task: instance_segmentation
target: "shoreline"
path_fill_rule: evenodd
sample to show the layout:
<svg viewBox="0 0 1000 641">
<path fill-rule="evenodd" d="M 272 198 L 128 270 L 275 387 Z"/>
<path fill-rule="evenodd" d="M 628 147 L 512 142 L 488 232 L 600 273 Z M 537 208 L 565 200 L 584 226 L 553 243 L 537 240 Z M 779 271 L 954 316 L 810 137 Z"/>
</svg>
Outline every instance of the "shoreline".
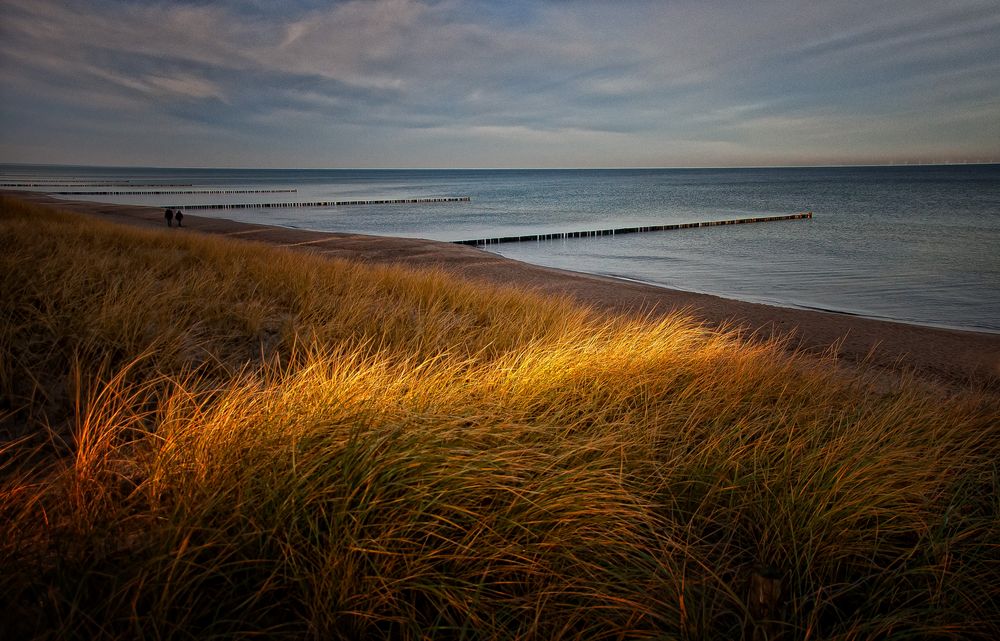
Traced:
<svg viewBox="0 0 1000 641">
<path fill-rule="evenodd" d="M 882 371 L 908 371 L 930 381 L 1000 390 L 1000 333 L 927 326 L 832 311 L 779 306 L 692 292 L 623 278 L 544 267 L 513 260 L 478 248 L 422 239 L 314 231 L 291 227 L 273 226 L 186 214 L 184 232 L 208 233 L 372 264 L 397 264 L 419 268 L 439 268 L 464 279 L 511 286 L 567 298 L 603 313 L 659 316 L 680 311 L 711 328 L 737 328 L 747 336 L 786 339 L 789 347 L 812 353 L 831 353 L 848 364 L 873 366 Z M 133 226 L 163 229 L 162 208 L 57 199 L 42 193 L 2 189 L 1 193 L 29 202 Z"/>
<path fill-rule="evenodd" d="M 616 274 L 563 269 L 530 263 L 506 256 L 491 249 L 492 245 L 476 247 L 481 250 L 509 261 L 520 262 L 542 268 L 589 276 L 611 279 L 686 294 L 709 296 L 739 302 L 766 306 L 781 309 L 807 311 L 846 316 L 924 328 L 937 329 L 967 333 L 1000 335 L 1000 329 L 962 327 L 943 324 L 928 323 L 912 320 L 892 318 L 864 312 L 805 305 L 799 305 L 795 303 L 731 296 L 659 283 Z M 328 232 L 290 225 L 261 225 L 254 223 L 247 223 L 266 227 L 327 234 L 362 235 L 349 232 Z M 384 236 L 391 238 L 410 239 L 461 245 L 466 243 L 455 241 L 434 241 L 417 237 L 399 236 Z M 233 222 L 239 222 L 229 219 L 224 219 Z"/>
<path fill-rule="evenodd" d="M 1000 335 L 1000 329 L 996 330 L 985 328 L 967 328 L 942 324 L 925 323 L 902 319 L 895 319 L 863 312 L 794 304 L 777 301 L 757 300 L 749 298 L 741 298 L 697 290 L 665 285 L 650 281 L 612 274 L 602 274 L 582 271 L 577 273 L 603 277 L 680 292 L 694 294 L 719 297 L 723 299 L 784 309 L 808 311 L 853 317 L 924 328 L 937 329 L 978 334 L 991 334 Z"/>
<path fill-rule="evenodd" d="M 782 309 L 816 312 L 835 315 L 839 315 L 917 327 L 977 334 L 1000 335 L 1000 329 L 961 327 L 944 324 L 926 323 L 913 320 L 897 319 L 864 312 L 805 305 L 760 299 L 744 298 L 663 284 L 616 274 L 570 270 L 529 263 L 508 257 L 485 246 L 481 246 L 476 248 L 506 260 L 569 273 L 604 278 L 656 288 L 679 293 L 716 297 L 721 299 Z M 349 232 L 328 232 L 290 225 L 261 225 L 254 223 L 248 224 L 294 231 L 313 232 L 322 234 L 363 235 Z M 397 236 L 384 237 L 417 240 L 425 240 L 450 244 L 466 244 L 455 241 L 434 241 L 417 237 Z M 228 219 L 231 222 L 240 222 Z"/>
</svg>

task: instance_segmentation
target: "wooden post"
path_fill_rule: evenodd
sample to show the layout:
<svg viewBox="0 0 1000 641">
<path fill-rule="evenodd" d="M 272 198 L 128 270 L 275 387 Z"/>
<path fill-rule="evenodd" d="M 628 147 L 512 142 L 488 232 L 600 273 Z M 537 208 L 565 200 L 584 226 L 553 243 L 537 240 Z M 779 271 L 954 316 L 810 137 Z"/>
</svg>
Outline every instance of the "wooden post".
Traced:
<svg viewBox="0 0 1000 641">
<path fill-rule="evenodd" d="M 747 604 L 750 616 L 745 637 L 757 641 L 774 641 L 782 636 L 778 620 L 779 611 L 782 601 L 783 586 L 781 572 L 770 566 L 758 566 L 751 573 L 748 587 Z"/>
</svg>

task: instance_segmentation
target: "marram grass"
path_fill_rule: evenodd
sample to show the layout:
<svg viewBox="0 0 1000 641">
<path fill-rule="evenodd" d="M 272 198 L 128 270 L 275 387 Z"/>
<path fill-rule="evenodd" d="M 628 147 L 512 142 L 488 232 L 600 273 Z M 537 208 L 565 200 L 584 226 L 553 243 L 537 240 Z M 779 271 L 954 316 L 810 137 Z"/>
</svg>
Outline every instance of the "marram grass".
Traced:
<svg viewBox="0 0 1000 641">
<path fill-rule="evenodd" d="M 0 512 L 0 631 L 5 638 L 619 639 L 624 638 L 755 639 L 990 638 L 1000 631 L 1000 442 L 997 398 L 972 391 L 946 395 L 911 381 L 875 388 L 829 361 L 790 354 L 781 346 L 708 331 L 680 316 L 660 321 L 601 317 L 561 301 L 456 281 L 442 274 L 369 267 L 182 232 L 128 230 L 7 200 L 2 203 L 2 264 Z"/>
</svg>

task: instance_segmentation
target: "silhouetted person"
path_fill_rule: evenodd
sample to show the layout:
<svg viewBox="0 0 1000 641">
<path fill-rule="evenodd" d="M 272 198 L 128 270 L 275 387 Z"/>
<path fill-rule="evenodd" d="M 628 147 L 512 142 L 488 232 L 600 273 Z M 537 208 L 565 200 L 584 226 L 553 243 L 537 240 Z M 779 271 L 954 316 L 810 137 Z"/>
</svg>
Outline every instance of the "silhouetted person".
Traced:
<svg viewBox="0 0 1000 641">
<path fill-rule="evenodd" d="M 182 220 L 184 216 L 181 210 L 179 209 L 175 212 L 174 216 L 177 222 L 179 228 L 182 226 Z"/>
<path fill-rule="evenodd" d="M 172 226 L 172 221 L 174 217 L 174 213 L 172 209 L 167 208 L 164 213 L 164 217 L 169 228 Z"/>
</svg>

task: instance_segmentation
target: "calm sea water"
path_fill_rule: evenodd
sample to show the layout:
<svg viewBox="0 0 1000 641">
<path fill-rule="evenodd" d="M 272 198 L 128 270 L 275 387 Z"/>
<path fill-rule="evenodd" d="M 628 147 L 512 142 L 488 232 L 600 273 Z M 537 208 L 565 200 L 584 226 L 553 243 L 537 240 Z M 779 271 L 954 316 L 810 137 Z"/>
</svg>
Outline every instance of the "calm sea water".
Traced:
<svg viewBox="0 0 1000 641">
<path fill-rule="evenodd" d="M 525 262 L 630 279 L 757 302 L 836 311 L 921 324 L 1000 332 L 1000 165 L 836 168 L 578 170 L 249 170 L 107 168 L 0 165 L 0 183 L 44 183 L 40 191 L 152 190 L 142 185 L 188 184 L 162 189 L 297 189 L 295 193 L 126 195 L 66 195 L 60 197 L 161 206 L 248 202 L 274 202 L 448 196 L 470 196 L 471 203 L 199 211 L 193 213 L 275 225 L 448 240 L 712 220 L 813 210 L 815 218 L 808 220 L 490 246 L 489 250 Z"/>
</svg>

